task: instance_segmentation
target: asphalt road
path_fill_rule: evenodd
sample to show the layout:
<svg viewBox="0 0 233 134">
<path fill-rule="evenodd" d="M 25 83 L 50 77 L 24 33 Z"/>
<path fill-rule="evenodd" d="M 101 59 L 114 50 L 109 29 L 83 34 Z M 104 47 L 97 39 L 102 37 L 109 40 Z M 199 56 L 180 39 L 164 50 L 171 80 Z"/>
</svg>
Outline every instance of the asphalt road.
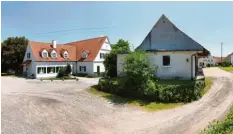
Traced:
<svg viewBox="0 0 233 134">
<path fill-rule="evenodd" d="M 2 134 L 9 134 L 76 134 L 105 133 L 103 134 L 114 133 L 150 133 L 155 134 L 159 133 L 188 134 L 197 133 L 207 125 L 211 120 L 222 118 L 227 112 L 233 102 L 233 74 L 221 70 L 217 68 L 209 68 L 204 70 L 205 75 L 208 76 L 213 77 L 214 81 L 213 85 L 206 95 L 199 100 L 174 109 L 148 113 L 137 108 L 126 106 L 128 105 L 118 105 L 110 102 L 100 97 L 88 93 L 85 89 L 94 84 L 97 84 L 98 79 L 90 79 L 84 78 L 77 82 L 75 81 L 49 81 L 27 80 L 21 78 L 9 77 L 1 77 L 2 89 L 2 111 L 1 115 L 2 121 Z"/>
</svg>

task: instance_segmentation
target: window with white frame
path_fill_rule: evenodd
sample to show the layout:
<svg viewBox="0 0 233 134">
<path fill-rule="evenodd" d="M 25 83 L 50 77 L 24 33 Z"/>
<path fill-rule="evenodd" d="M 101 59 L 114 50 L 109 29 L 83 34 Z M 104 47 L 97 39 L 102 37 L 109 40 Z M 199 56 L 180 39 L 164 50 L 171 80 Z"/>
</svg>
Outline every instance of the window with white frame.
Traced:
<svg viewBox="0 0 233 134">
<path fill-rule="evenodd" d="M 27 53 L 27 59 L 30 59 L 30 53 Z"/>
<path fill-rule="evenodd" d="M 50 74 L 55 73 L 55 67 L 47 67 L 47 74 Z"/>
<path fill-rule="evenodd" d="M 170 56 L 168 55 L 164 55 L 163 58 L 163 66 L 170 66 Z"/>
<path fill-rule="evenodd" d="M 104 59 L 105 55 L 105 53 L 100 53 L 100 59 Z"/>
<path fill-rule="evenodd" d="M 82 72 L 86 72 L 86 66 L 79 66 L 79 71 Z"/>
<path fill-rule="evenodd" d="M 55 50 L 54 49 L 51 53 L 51 57 L 53 58 L 57 58 L 57 54 Z"/>
<path fill-rule="evenodd" d="M 47 58 L 48 57 L 48 53 L 47 50 L 43 50 L 41 53 L 42 58 Z"/>
<path fill-rule="evenodd" d="M 69 56 L 67 51 L 64 51 L 63 56 L 64 58 L 68 58 Z"/>
<path fill-rule="evenodd" d="M 46 67 L 37 67 L 37 74 L 46 74 Z"/>
<path fill-rule="evenodd" d="M 82 58 L 85 58 L 83 59 L 87 58 L 88 54 L 88 53 L 84 51 L 82 54 Z"/>
</svg>

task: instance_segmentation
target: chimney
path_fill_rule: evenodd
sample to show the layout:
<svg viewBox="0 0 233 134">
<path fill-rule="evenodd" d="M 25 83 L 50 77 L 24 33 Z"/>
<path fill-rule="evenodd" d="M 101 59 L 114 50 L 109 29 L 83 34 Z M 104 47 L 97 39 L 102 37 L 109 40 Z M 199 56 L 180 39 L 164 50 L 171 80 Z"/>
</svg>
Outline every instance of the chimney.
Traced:
<svg viewBox="0 0 233 134">
<path fill-rule="evenodd" d="M 56 40 L 52 40 L 52 47 L 55 48 L 56 48 Z"/>
</svg>

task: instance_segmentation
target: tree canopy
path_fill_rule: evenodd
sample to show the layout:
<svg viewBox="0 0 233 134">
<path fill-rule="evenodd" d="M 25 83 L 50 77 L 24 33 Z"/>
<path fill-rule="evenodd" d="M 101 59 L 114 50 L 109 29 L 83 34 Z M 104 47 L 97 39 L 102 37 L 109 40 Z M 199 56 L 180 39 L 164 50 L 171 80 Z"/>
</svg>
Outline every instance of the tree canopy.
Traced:
<svg viewBox="0 0 233 134">
<path fill-rule="evenodd" d="M 3 72 L 7 72 L 8 70 L 12 70 L 16 72 L 20 69 L 20 66 L 23 61 L 23 60 L 25 53 L 28 42 L 28 39 L 24 37 L 9 37 L 1 43 L 1 71 Z"/>
<path fill-rule="evenodd" d="M 122 53 L 130 53 L 130 44 L 129 42 L 122 39 L 119 39 L 117 43 L 112 45 L 112 49 L 110 53 L 106 55 L 104 62 L 105 69 L 106 71 L 106 75 L 112 77 L 118 76 L 117 75 L 117 54 Z"/>
</svg>

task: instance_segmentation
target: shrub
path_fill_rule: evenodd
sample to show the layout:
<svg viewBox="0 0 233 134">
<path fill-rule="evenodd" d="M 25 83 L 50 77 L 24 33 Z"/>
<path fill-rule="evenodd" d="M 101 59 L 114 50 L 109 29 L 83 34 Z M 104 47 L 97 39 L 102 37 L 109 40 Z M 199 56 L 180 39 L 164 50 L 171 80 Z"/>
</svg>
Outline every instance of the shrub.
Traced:
<svg viewBox="0 0 233 134">
<path fill-rule="evenodd" d="M 143 89 L 145 90 L 138 90 L 133 86 L 128 86 L 133 84 L 126 79 L 128 78 L 100 78 L 98 86 L 99 90 L 116 94 L 127 97 L 133 98 L 137 98 L 145 100 L 163 102 L 167 103 L 174 102 L 190 102 L 199 99 L 201 96 L 201 92 L 205 86 L 205 84 L 204 80 L 201 80 L 190 82 L 187 84 L 179 84 L 175 85 L 169 84 L 159 84 L 154 82 L 154 80 L 149 80 L 145 82 Z"/>
<path fill-rule="evenodd" d="M 66 68 L 64 67 L 60 68 L 60 69 L 57 75 L 58 78 L 62 78 L 62 77 L 66 76 L 66 70 L 65 72 Z"/>
<path fill-rule="evenodd" d="M 58 78 L 61 78 L 65 76 L 69 76 L 72 70 L 70 64 L 66 64 L 68 65 L 65 67 L 60 68 L 60 69 L 57 75 Z"/>
<path fill-rule="evenodd" d="M 81 77 L 85 77 L 89 74 L 85 73 L 77 73 L 73 75 L 76 76 Z"/>
<path fill-rule="evenodd" d="M 105 69 L 106 71 L 106 75 L 110 77 L 116 77 L 117 75 L 117 53 L 113 52 L 108 53 L 110 54 L 106 54 L 104 62 Z"/>
<path fill-rule="evenodd" d="M 228 67 L 232 65 L 230 61 L 225 61 L 221 63 L 221 66 L 226 67 Z"/>
<path fill-rule="evenodd" d="M 146 52 L 141 51 L 137 51 L 135 52 L 130 54 L 125 57 L 123 72 L 123 73 L 127 75 L 126 79 L 127 81 L 127 86 L 130 87 L 134 87 L 133 91 L 134 90 L 138 91 L 141 95 L 146 94 L 148 94 L 144 92 L 150 89 L 144 89 L 146 88 L 150 88 L 156 86 L 151 84 L 154 83 L 155 83 L 156 78 L 154 72 L 155 74 L 156 69 L 154 66 L 150 66 L 148 58 L 145 53 Z"/>
<path fill-rule="evenodd" d="M 68 76 L 70 74 L 72 70 L 70 64 L 67 64 L 65 71 L 65 72 Z"/>
</svg>

